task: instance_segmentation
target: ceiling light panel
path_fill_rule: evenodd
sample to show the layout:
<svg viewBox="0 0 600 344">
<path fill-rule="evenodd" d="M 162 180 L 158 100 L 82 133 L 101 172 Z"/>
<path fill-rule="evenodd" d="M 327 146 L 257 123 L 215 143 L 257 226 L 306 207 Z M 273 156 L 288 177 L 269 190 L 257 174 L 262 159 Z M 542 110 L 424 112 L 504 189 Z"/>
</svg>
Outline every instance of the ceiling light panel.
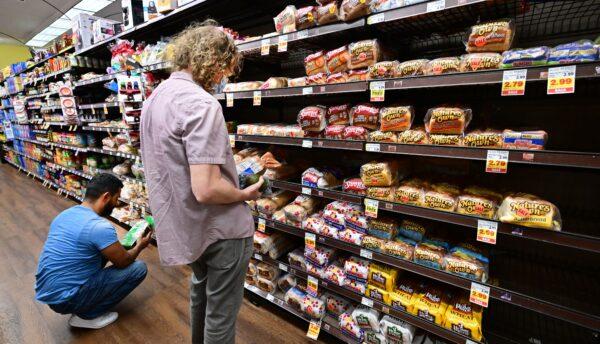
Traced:
<svg viewBox="0 0 600 344">
<path fill-rule="evenodd" d="M 107 6 L 113 2 L 112 0 L 111 1 L 107 0 L 82 0 L 79 4 L 75 5 L 74 8 L 94 13 L 99 11 Z"/>
</svg>

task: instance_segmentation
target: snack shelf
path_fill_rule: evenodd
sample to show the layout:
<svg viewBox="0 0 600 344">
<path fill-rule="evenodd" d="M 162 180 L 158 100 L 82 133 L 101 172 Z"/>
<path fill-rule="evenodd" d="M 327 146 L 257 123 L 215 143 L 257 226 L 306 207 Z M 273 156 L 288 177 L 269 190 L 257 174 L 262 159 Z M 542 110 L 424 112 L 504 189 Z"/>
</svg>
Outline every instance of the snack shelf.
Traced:
<svg viewBox="0 0 600 344">
<path fill-rule="evenodd" d="M 280 145 L 306 147 L 308 146 L 316 148 L 324 148 L 339 149 L 359 151 L 363 150 L 364 146 L 364 143 L 360 141 L 342 140 L 321 139 L 307 138 L 278 137 L 272 136 L 245 135 L 235 135 L 236 141 L 254 143 L 276 144 Z"/>
<path fill-rule="evenodd" d="M 62 108 L 60 105 L 55 105 L 57 106 L 44 106 L 40 107 L 40 110 L 43 111 L 51 111 L 58 110 Z"/>
<path fill-rule="evenodd" d="M 261 93 L 261 97 L 270 98 L 288 97 L 299 96 L 318 95 L 335 94 L 348 93 L 365 92 L 368 88 L 368 82 L 364 81 L 358 81 L 356 82 L 351 82 L 331 84 L 313 85 L 301 87 L 291 87 L 272 89 L 247 91 L 229 92 L 226 94 L 216 94 L 215 98 L 219 100 L 226 100 L 226 97 L 233 96 L 233 99 L 253 99 L 255 91 Z"/>
<path fill-rule="evenodd" d="M 126 128 L 110 127 L 90 126 L 84 126 L 83 125 L 82 130 L 96 131 L 101 132 L 108 132 L 125 133 L 131 131 L 135 130 L 134 129 Z"/>
<path fill-rule="evenodd" d="M 49 60 L 56 57 L 68 52 L 69 52 L 74 49 L 74 46 L 70 46 L 65 48 L 58 52 L 54 55 L 43 59 L 27 67 L 27 68 L 20 72 L 16 74 L 12 74 L 8 77 L 14 77 L 20 75 L 29 71 L 43 64 Z"/>
<path fill-rule="evenodd" d="M 41 162 L 41 160 L 33 157 L 24 153 L 19 152 L 16 150 L 12 148 L 5 145 L 3 146 L 4 150 L 12 151 L 16 154 L 20 155 L 29 159 L 37 162 Z"/>
<path fill-rule="evenodd" d="M 48 96 L 58 95 L 58 91 L 52 91 L 48 92 L 34 95 L 29 95 L 24 97 L 25 100 L 39 98 L 50 97 Z"/>
<path fill-rule="evenodd" d="M 145 206 L 135 202 L 121 198 L 119 198 L 119 201 L 129 205 L 134 208 L 139 209 L 144 213 L 151 215 L 151 213 L 148 207 Z"/>
<path fill-rule="evenodd" d="M 142 180 L 127 176 L 119 175 L 116 174 L 110 170 L 107 170 L 90 167 L 89 170 L 90 174 L 93 175 L 101 173 L 107 173 L 115 175 L 115 176 L 124 181 L 128 181 L 128 182 L 137 184 L 142 186 L 146 185 L 144 180 Z"/>
<path fill-rule="evenodd" d="M 101 102 L 103 103 L 85 104 L 79 104 L 78 107 L 80 110 L 87 109 L 97 109 L 97 108 L 101 109 L 111 107 L 119 107 L 121 103 L 117 102 Z"/>
<path fill-rule="evenodd" d="M 317 244 L 322 244 L 382 263 L 454 286 L 467 290 L 471 290 L 471 283 L 475 282 L 490 288 L 490 297 L 510 304 L 524 308 L 580 326 L 594 330 L 600 327 L 600 317 L 546 301 L 517 292 L 495 286 L 489 283 L 478 282 L 440 270 L 435 269 L 406 260 L 363 248 L 359 246 L 329 237 L 320 235 L 303 229 L 272 220 L 260 219 L 266 221 L 264 226 L 304 238 L 306 233 L 315 234 Z"/>
<path fill-rule="evenodd" d="M 63 166 L 55 163 L 50 163 L 50 162 L 46 164 L 47 166 L 54 169 L 58 169 L 77 175 L 86 179 L 90 180 L 94 177 L 90 175 L 79 170 L 74 169 L 66 167 Z"/>
<path fill-rule="evenodd" d="M 74 88 L 95 84 L 97 83 L 109 81 L 124 73 L 119 72 L 117 73 L 102 75 L 100 75 L 96 77 L 83 80 L 75 81 L 74 84 Z"/>
<path fill-rule="evenodd" d="M 24 138 L 15 137 L 16 140 L 19 140 L 36 144 L 46 146 L 50 146 L 50 143 L 32 139 Z"/>
<path fill-rule="evenodd" d="M 121 157 L 129 159 L 139 159 L 140 157 L 141 156 L 137 155 L 115 151 L 102 149 L 98 148 L 87 148 L 87 151 L 103 154 L 111 155 L 119 157 Z"/>
<path fill-rule="evenodd" d="M 497 232 L 504 235 L 528 239 L 563 246 L 574 248 L 580 250 L 600 253 L 600 238 L 577 234 L 568 232 L 547 230 L 534 228 L 528 228 L 487 219 L 455 213 L 440 211 L 427 208 L 377 200 L 379 209 L 386 211 L 428 219 L 476 229 L 480 220 L 491 221 L 497 224 Z M 359 204 L 363 204 L 366 197 L 349 194 L 337 191 L 333 192 L 326 189 L 311 188 L 297 183 L 277 180 L 273 180 L 271 185 L 275 188 L 334 200 L 349 201 L 347 197 L 353 197 L 356 201 L 351 201 Z"/>
<path fill-rule="evenodd" d="M 71 72 L 74 69 L 70 67 L 42 76 L 44 77 L 35 78 L 29 82 L 22 85 L 26 86 L 31 85 L 35 85 L 39 82 L 44 82 L 48 80 L 48 79 L 52 79 L 62 74 Z"/>
</svg>

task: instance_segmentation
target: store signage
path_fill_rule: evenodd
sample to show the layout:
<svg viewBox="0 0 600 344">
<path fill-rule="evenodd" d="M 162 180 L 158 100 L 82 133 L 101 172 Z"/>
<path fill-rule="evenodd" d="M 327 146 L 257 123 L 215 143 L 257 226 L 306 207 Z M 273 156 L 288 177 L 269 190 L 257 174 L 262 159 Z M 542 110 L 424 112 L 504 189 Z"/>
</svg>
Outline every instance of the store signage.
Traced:
<svg viewBox="0 0 600 344">
<path fill-rule="evenodd" d="M 370 85 L 370 90 L 371 94 L 370 98 L 371 102 L 383 102 L 385 99 L 385 84 L 384 80 L 379 82 L 371 82 Z"/>
<path fill-rule="evenodd" d="M 364 249 L 361 249 L 360 252 L 360 256 L 367 259 L 372 259 L 372 251 Z"/>
<path fill-rule="evenodd" d="M 271 294 L 267 294 L 266 297 L 267 300 L 271 302 L 274 302 L 275 301 L 275 297 Z"/>
<path fill-rule="evenodd" d="M 261 105 L 261 101 L 262 93 L 259 89 L 259 91 L 254 91 L 253 94 L 253 105 L 255 106 L 259 106 Z"/>
<path fill-rule="evenodd" d="M 265 232 L 266 227 L 266 223 L 265 219 L 261 218 L 258 221 L 257 230 L 261 232 Z"/>
<path fill-rule="evenodd" d="M 307 278 L 307 293 L 312 296 L 315 297 L 317 297 L 318 290 L 318 286 L 319 282 L 318 279 L 312 276 L 308 275 Z"/>
<path fill-rule="evenodd" d="M 313 340 L 317 340 L 320 332 L 322 320 L 311 320 L 309 324 L 309 327 L 307 333 L 307 337 Z"/>
<path fill-rule="evenodd" d="M 302 147 L 305 148 L 312 148 L 313 146 L 313 141 L 311 140 L 303 140 L 302 143 Z"/>
<path fill-rule="evenodd" d="M 288 35 L 280 35 L 278 39 L 278 46 L 277 51 L 280 52 L 286 52 L 288 47 Z"/>
<path fill-rule="evenodd" d="M 302 187 L 301 192 L 303 193 L 301 194 L 311 195 L 312 193 L 312 189 L 308 187 Z"/>
<path fill-rule="evenodd" d="M 373 218 L 377 218 L 378 211 L 379 205 L 379 201 L 367 198 L 364 199 L 365 211 L 365 216 Z"/>
<path fill-rule="evenodd" d="M 309 95 L 313 93 L 313 87 L 304 87 L 302 90 L 302 95 Z"/>
<path fill-rule="evenodd" d="M 371 308 L 373 307 L 373 300 L 370 299 L 366 297 L 362 297 L 361 302 L 361 304 Z"/>
<path fill-rule="evenodd" d="M 496 244 L 497 232 L 498 227 L 498 223 L 494 221 L 482 220 L 478 220 L 477 227 L 477 238 L 476 236 L 477 241 L 484 242 L 490 244 Z"/>
<path fill-rule="evenodd" d="M 280 270 L 287 272 L 288 272 L 288 267 L 285 265 L 281 263 L 279 263 L 279 266 L 278 266 Z"/>
<path fill-rule="evenodd" d="M 527 70 L 525 69 L 518 70 L 509 70 L 503 72 L 503 78 L 502 83 L 501 96 L 519 96 L 525 94 L 525 86 L 526 82 Z"/>
<path fill-rule="evenodd" d="M 473 282 L 471 282 L 470 297 L 470 302 L 487 308 L 489 303 L 490 287 Z"/>
<path fill-rule="evenodd" d="M 233 93 L 225 93 L 226 101 L 226 107 L 233 107 L 234 95 Z"/>
<path fill-rule="evenodd" d="M 487 151 L 486 166 L 485 172 L 489 173 L 507 173 L 509 151 L 489 150 Z"/>
<path fill-rule="evenodd" d="M 548 68 L 547 93 L 548 95 L 557 94 L 567 94 L 575 92 L 575 87 L 576 65 L 570 66 Z"/>
<path fill-rule="evenodd" d="M 261 55 L 264 56 L 269 55 L 270 49 L 270 39 L 264 39 L 262 40 L 261 41 Z"/>
</svg>

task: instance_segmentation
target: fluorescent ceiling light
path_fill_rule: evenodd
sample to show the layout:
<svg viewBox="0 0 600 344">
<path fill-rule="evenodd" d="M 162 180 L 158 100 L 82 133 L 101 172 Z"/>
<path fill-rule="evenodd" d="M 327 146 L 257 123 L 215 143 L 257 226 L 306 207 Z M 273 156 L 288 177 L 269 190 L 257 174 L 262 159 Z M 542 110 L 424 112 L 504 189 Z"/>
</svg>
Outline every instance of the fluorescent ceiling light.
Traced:
<svg viewBox="0 0 600 344">
<path fill-rule="evenodd" d="M 79 9 L 94 13 L 104 8 L 113 2 L 112 0 L 82 0 L 80 3 L 74 6 L 75 9 Z"/>
</svg>

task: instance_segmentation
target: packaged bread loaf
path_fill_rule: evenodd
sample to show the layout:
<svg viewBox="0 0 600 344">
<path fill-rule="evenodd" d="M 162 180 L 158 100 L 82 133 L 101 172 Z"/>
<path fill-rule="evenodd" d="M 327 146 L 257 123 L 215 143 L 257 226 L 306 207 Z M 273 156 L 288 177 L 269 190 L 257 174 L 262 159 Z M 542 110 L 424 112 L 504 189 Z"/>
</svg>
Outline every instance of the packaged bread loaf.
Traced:
<svg viewBox="0 0 600 344">
<path fill-rule="evenodd" d="M 383 289 L 391 291 L 395 285 L 398 275 L 398 271 L 390 267 L 374 263 L 370 265 L 369 272 L 368 283 Z"/>
<path fill-rule="evenodd" d="M 305 69 L 308 76 L 314 75 L 320 73 L 327 73 L 326 61 L 324 51 L 318 51 L 318 52 L 308 55 L 304 60 Z"/>
<path fill-rule="evenodd" d="M 409 238 L 417 242 L 421 241 L 426 232 L 426 228 L 421 224 L 410 219 L 403 219 L 399 227 L 399 234 L 407 238 Z"/>
<path fill-rule="evenodd" d="M 309 131 L 320 132 L 325 129 L 326 125 L 325 113 L 327 111 L 325 107 L 317 105 L 318 106 L 309 106 L 302 109 L 298 114 L 298 123 L 304 131 Z"/>
<path fill-rule="evenodd" d="M 419 179 L 410 179 L 400 183 L 400 185 L 396 188 L 395 193 L 395 201 L 400 203 L 418 206 L 424 206 L 425 200 L 424 198 L 425 194 L 425 190 L 428 186 L 427 183 Z"/>
<path fill-rule="evenodd" d="M 363 330 L 368 331 L 372 331 L 379 332 L 379 312 L 372 308 L 360 305 L 355 308 L 352 314 L 352 316 L 356 322 Z"/>
<path fill-rule="evenodd" d="M 398 235 L 393 241 L 387 241 L 384 245 L 383 252 L 389 255 L 412 261 L 414 256 L 414 249 L 416 245 L 416 242 L 410 239 Z"/>
<path fill-rule="evenodd" d="M 501 222 L 510 223 L 522 226 L 546 229 L 560 231 L 562 226 L 559 210 L 555 205 L 536 196 L 523 193 L 516 193 L 508 196 L 504 199 L 498 210 L 498 217 Z"/>
<path fill-rule="evenodd" d="M 471 245 L 464 244 L 453 248 L 444 258 L 443 265 L 443 269 L 448 272 L 459 275 L 466 278 L 482 282 L 487 282 L 489 261 L 487 257 L 481 252 Z"/>
<path fill-rule="evenodd" d="M 502 56 L 497 53 L 474 53 L 461 56 L 461 71 L 466 72 L 482 70 L 489 70 L 496 69 L 500 68 L 502 60 Z"/>
<path fill-rule="evenodd" d="M 425 59 L 418 59 L 414 60 L 411 60 L 400 63 L 397 67 L 396 76 L 398 77 L 415 76 L 424 75 L 429 60 Z"/>
<path fill-rule="evenodd" d="M 444 262 L 444 258 L 446 254 L 449 247 L 447 243 L 441 240 L 437 239 L 426 239 L 416 245 L 414 252 L 414 260 L 416 263 L 424 265 L 433 268 L 438 269 L 442 269 Z"/>
<path fill-rule="evenodd" d="M 545 146 L 547 140 L 548 134 L 544 131 L 520 131 L 504 130 L 502 134 L 503 136 L 503 148 L 510 149 L 537 150 L 543 150 Z"/>
<path fill-rule="evenodd" d="M 400 63 L 396 60 L 392 61 L 384 61 L 378 62 L 370 66 L 369 67 L 369 79 L 378 79 L 393 78 L 397 76 L 397 70 Z"/>
<path fill-rule="evenodd" d="M 306 263 L 304 255 L 302 250 L 300 248 L 288 253 L 288 262 L 291 266 L 296 267 L 302 270 L 306 270 Z"/>
<path fill-rule="evenodd" d="M 353 291 L 360 294 L 364 295 L 366 291 L 366 283 L 355 279 L 347 278 L 344 282 L 344 287 Z"/>
<path fill-rule="evenodd" d="M 306 218 L 302 223 L 302 228 L 308 231 L 310 231 L 318 234 L 321 232 L 322 228 L 325 223 L 320 213 L 316 213 Z"/>
<path fill-rule="evenodd" d="M 446 57 L 442 58 L 438 58 L 428 62 L 425 71 L 425 75 L 438 75 L 457 72 L 460 72 L 460 67 L 461 63 L 459 57 Z"/>
<path fill-rule="evenodd" d="M 314 6 L 309 6 L 305 7 L 296 9 L 296 30 L 301 30 L 313 27 L 317 25 L 317 8 Z"/>
<path fill-rule="evenodd" d="M 345 261 L 344 268 L 345 273 L 347 277 L 354 280 L 358 280 L 362 282 L 366 282 L 368 275 L 370 265 L 370 261 L 362 258 L 352 256 Z"/>
<path fill-rule="evenodd" d="M 268 280 L 271 281 L 276 281 L 279 276 L 279 269 L 271 265 L 262 262 L 257 265 L 257 272 L 258 276 Z"/>
<path fill-rule="evenodd" d="M 345 242 L 359 246 L 363 245 L 362 244 L 362 240 L 365 236 L 364 233 L 355 230 L 350 228 L 346 228 L 345 230 L 341 231 L 338 232 L 338 239 Z"/>
<path fill-rule="evenodd" d="M 341 104 L 343 105 L 332 106 L 327 109 L 326 119 L 329 125 L 346 125 L 350 124 L 350 104 Z"/>
<path fill-rule="evenodd" d="M 324 134 L 325 138 L 330 139 L 336 139 L 340 140 L 343 139 L 343 135 L 344 129 L 347 127 L 344 125 L 330 125 L 325 128 Z"/>
<path fill-rule="evenodd" d="M 362 210 L 361 212 L 353 212 L 345 215 L 345 219 L 346 227 L 352 229 L 361 233 L 367 233 L 368 229 L 368 219 Z"/>
<path fill-rule="evenodd" d="M 280 290 L 281 290 L 285 293 L 290 289 L 296 286 L 297 282 L 295 277 L 289 274 L 286 274 L 278 279 L 277 284 Z"/>
<path fill-rule="evenodd" d="M 428 140 L 430 144 L 434 145 L 457 146 L 461 146 L 462 144 L 463 139 L 463 135 L 441 134 L 429 134 L 428 136 Z"/>
<path fill-rule="evenodd" d="M 326 224 L 333 226 L 341 230 L 345 229 L 345 215 L 341 212 L 337 210 L 333 209 L 326 209 L 323 213 L 323 218 Z"/>
<path fill-rule="evenodd" d="M 416 297 L 412 310 L 412 313 L 417 316 L 437 324 L 441 326 L 442 324 L 447 307 L 451 297 L 438 287 L 429 287 Z"/>
<path fill-rule="evenodd" d="M 342 0 L 340 7 L 340 16 L 343 21 L 351 21 L 364 16 L 370 14 L 371 4 L 373 0 Z"/>
<path fill-rule="evenodd" d="M 310 317 L 314 319 L 320 319 L 324 316 L 325 310 L 325 298 L 321 297 L 317 298 L 307 294 L 305 296 L 301 305 L 301 310 Z"/>
<path fill-rule="evenodd" d="M 367 283 L 367 286 L 365 294 L 368 297 L 374 300 L 381 302 L 385 304 L 390 305 L 390 300 L 388 291 L 377 286 Z"/>
<path fill-rule="evenodd" d="M 337 285 L 342 286 L 343 286 L 345 278 L 345 273 L 342 267 L 337 266 L 336 264 L 330 264 L 325 270 L 325 279 Z"/>
<path fill-rule="evenodd" d="M 343 334 L 347 335 L 351 338 L 355 338 L 360 343 L 364 337 L 364 332 L 358 325 L 354 320 L 351 314 L 352 312 L 350 311 L 343 313 L 339 316 L 340 329 Z"/>
<path fill-rule="evenodd" d="M 299 87 L 306 86 L 307 84 L 306 77 L 298 77 L 300 78 L 296 78 L 288 79 L 288 87 Z"/>
<path fill-rule="evenodd" d="M 412 344 L 414 336 L 416 330 L 414 326 L 398 319 L 388 315 L 384 315 L 380 322 L 380 328 L 381 332 L 384 336 L 389 344 Z"/>
<path fill-rule="evenodd" d="M 258 90 L 262 86 L 263 82 L 259 81 L 249 81 L 245 82 L 241 82 L 237 83 L 236 82 L 235 91 L 245 91 Z"/>
<path fill-rule="evenodd" d="M 390 202 L 394 202 L 395 198 L 395 186 L 390 186 L 388 187 L 368 187 L 366 196 L 369 198 L 381 200 Z"/>
<path fill-rule="evenodd" d="M 274 294 L 276 291 L 276 284 L 275 282 L 265 278 L 258 276 L 256 286 L 261 290 L 270 294 Z"/>
<path fill-rule="evenodd" d="M 374 40 L 365 40 L 356 42 L 349 44 L 348 49 L 350 54 L 349 69 L 358 69 L 368 67 L 374 64 L 380 60 L 381 54 L 379 44 L 377 40 L 373 39 Z"/>
<path fill-rule="evenodd" d="M 591 40 L 581 40 L 575 42 L 559 45 L 550 50 L 548 60 L 548 64 L 566 64 L 582 62 L 598 61 L 598 45 L 595 45 Z"/>
<path fill-rule="evenodd" d="M 255 275 L 248 275 L 248 273 L 245 277 L 245 283 L 249 284 L 247 285 L 255 286 L 258 282 L 258 277 Z"/>
<path fill-rule="evenodd" d="M 336 176 L 337 172 L 335 170 L 323 168 L 319 169 L 314 168 L 310 168 L 303 172 L 301 177 L 302 185 L 317 188 L 326 188 L 338 186 L 342 183 L 340 181 Z"/>
<path fill-rule="evenodd" d="M 314 74 L 307 77 L 306 76 L 307 85 L 319 85 L 326 84 L 327 82 L 328 74 L 324 72 L 319 72 L 321 73 Z"/>
<path fill-rule="evenodd" d="M 424 198 L 425 202 L 424 203 L 425 207 L 443 211 L 453 212 L 456 208 L 457 198 L 460 194 L 460 189 L 453 185 L 445 183 L 432 184 L 429 189 L 425 193 Z"/>
<path fill-rule="evenodd" d="M 288 85 L 288 79 L 284 77 L 272 77 L 268 79 L 261 85 L 260 89 L 271 89 L 287 87 Z"/>
<path fill-rule="evenodd" d="M 351 108 L 350 113 L 350 121 L 352 126 L 360 126 L 370 130 L 376 130 L 379 118 L 379 108 L 370 104 L 359 104 Z"/>
<path fill-rule="evenodd" d="M 284 212 L 287 220 L 290 220 L 296 222 L 301 222 L 307 218 L 310 214 L 308 210 L 301 206 L 296 204 L 287 204 L 283 209 Z"/>
<path fill-rule="evenodd" d="M 476 130 L 466 134 L 462 140 L 462 145 L 469 147 L 492 148 L 501 148 L 503 144 L 503 136 L 502 132 L 494 130 L 489 129 L 484 131 Z"/>
<path fill-rule="evenodd" d="M 463 134 L 472 117 L 471 109 L 454 107 L 436 107 L 428 110 L 424 120 L 426 131 L 430 134 L 438 134 L 461 135 Z"/>
<path fill-rule="evenodd" d="M 381 131 L 377 130 L 379 131 L 374 131 L 368 134 L 368 141 L 374 142 L 391 143 L 396 143 L 398 139 L 396 133 L 391 131 L 385 132 Z"/>
<path fill-rule="evenodd" d="M 404 131 L 410 129 L 414 118 L 414 110 L 412 106 L 390 106 L 381 108 L 379 112 L 380 118 L 380 130 L 384 132 L 393 131 L 393 132 Z"/>
<path fill-rule="evenodd" d="M 361 195 L 366 195 L 367 188 L 364 184 L 361 178 L 349 178 L 345 179 L 342 185 L 342 190 L 345 192 Z"/>
<path fill-rule="evenodd" d="M 514 34 L 514 28 L 510 20 L 501 20 L 479 24 L 472 26 L 468 39 L 466 49 L 468 53 L 479 52 L 504 52 L 510 48 Z"/>
<path fill-rule="evenodd" d="M 382 239 L 375 236 L 369 235 L 367 235 L 362 238 L 362 246 L 369 250 L 380 252 L 383 250 L 385 244 L 385 240 Z"/>
<path fill-rule="evenodd" d="M 347 80 L 349 82 L 366 81 L 368 78 L 368 69 L 359 69 L 357 70 L 352 70 L 348 71 L 348 75 Z"/>
<path fill-rule="evenodd" d="M 377 218 L 370 218 L 368 224 L 368 234 L 385 240 L 391 240 L 397 235 L 398 231 L 398 221 L 394 218 L 381 217 Z"/>
<path fill-rule="evenodd" d="M 410 129 L 402 132 L 398 134 L 398 143 L 407 144 L 427 144 L 428 140 L 427 135 L 423 127 L 419 127 L 421 128 Z"/>
<path fill-rule="evenodd" d="M 285 302 L 293 308 L 299 311 L 301 310 L 301 306 L 305 296 L 306 296 L 306 293 L 299 288 L 297 287 L 293 287 L 286 292 L 284 298 Z"/>
<path fill-rule="evenodd" d="M 464 189 L 461 195 L 458 197 L 457 202 L 456 212 L 462 214 L 476 216 L 491 219 L 495 218 L 497 208 L 502 200 L 502 195 L 493 191 L 478 187 L 471 186 Z"/>
<path fill-rule="evenodd" d="M 364 337 L 364 343 L 369 344 L 387 344 L 387 341 L 385 337 L 382 333 L 378 332 L 370 331 L 366 331 Z M 379 294 L 375 294 L 376 292 L 373 293 L 377 296 L 381 296 Z M 387 291 L 386 293 L 385 291 L 386 295 L 387 297 Z M 369 293 L 369 291 L 366 292 Z"/>
<path fill-rule="evenodd" d="M 321 267 L 324 267 L 331 263 L 337 254 L 335 249 L 323 246 L 318 246 L 313 249 L 309 250 L 305 249 L 304 255 L 307 260 L 312 263 Z"/>
<path fill-rule="evenodd" d="M 296 9 L 294 5 L 290 5 L 285 7 L 285 9 L 281 12 L 274 18 L 275 28 L 277 32 L 281 34 L 296 31 Z"/>
<path fill-rule="evenodd" d="M 365 128 L 361 126 L 348 126 L 344 128 L 343 135 L 343 139 L 346 140 L 365 141 L 367 138 L 368 134 L 368 130 Z"/>
<path fill-rule="evenodd" d="M 545 65 L 548 59 L 550 49 L 545 46 L 536 47 L 525 49 L 516 49 L 505 51 L 502 55 L 502 61 L 501 65 L 503 68 L 522 67 L 538 66 Z"/>
<path fill-rule="evenodd" d="M 397 171 L 398 165 L 395 161 L 391 161 L 379 162 L 374 161 L 361 166 L 360 173 L 361 178 L 365 186 L 369 187 L 374 186 L 391 186 L 397 179 Z"/>
<path fill-rule="evenodd" d="M 342 47 L 332 50 L 326 53 L 325 57 L 327 69 L 331 73 L 338 73 L 343 72 L 348 70 L 348 63 L 350 59 L 350 55 L 346 46 L 342 46 Z"/>
<path fill-rule="evenodd" d="M 419 291 L 419 285 L 415 281 L 409 280 L 401 280 L 398 284 L 394 289 L 394 291 L 390 293 L 391 305 L 394 309 L 407 312 L 412 313 L 412 309 L 417 296 Z"/>
<path fill-rule="evenodd" d="M 347 76 L 346 72 L 338 72 L 340 73 L 331 74 L 327 76 L 326 81 L 327 84 L 343 83 L 347 82 Z"/>
<path fill-rule="evenodd" d="M 337 3 L 334 1 L 327 4 L 317 7 L 317 21 L 318 25 L 323 25 L 339 21 L 340 17 L 339 9 Z"/>
<path fill-rule="evenodd" d="M 327 293 L 326 296 L 326 312 L 331 315 L 337 318 L 343 313 L 349 311 L 352 307 L 350 303 L 345 299 L 332 294 Z"/>
<path fill-rule="evenodd" d="M 283 191 L 274 194 L 271 197 L 258 199 L 256 203 L 257 210 L 261 215 L 265 215 L 268 219 L 274 212 L 278 210 L 290 201 L 293 194 L 287 191 Z"/>
<path fill-rule="evenodd" d="M 482 310 L 481 306 L 476 305 L 470 302 L 468 295 L 462 295 L 455 299 L 448 307 L 444 316 L 443 326 L 448 329 L 473 339 L 476 341 L 481 341 L 483 337 L 482 332 Z"/>
</svg>

